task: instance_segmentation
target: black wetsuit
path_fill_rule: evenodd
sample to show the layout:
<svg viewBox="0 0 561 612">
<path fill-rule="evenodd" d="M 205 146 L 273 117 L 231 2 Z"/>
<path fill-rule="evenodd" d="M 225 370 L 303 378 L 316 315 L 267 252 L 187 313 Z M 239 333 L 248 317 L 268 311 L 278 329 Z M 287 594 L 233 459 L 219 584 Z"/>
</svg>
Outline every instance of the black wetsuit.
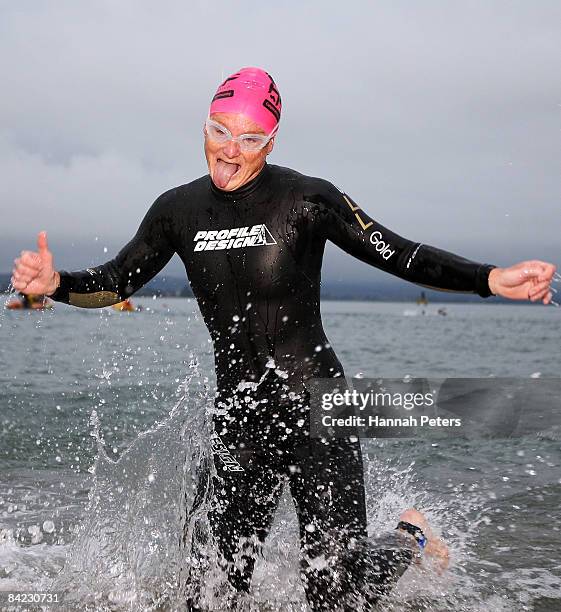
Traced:
<svg viewBox="0 0 561 612">
<path fill-rule="evenodd" d="M 352 199 L 325 180 L 308 177 L 287 168 L 266 165 L 254 180 L 233 193 L 216 189 L 208 175 L 162 194 L 151 207 L 135 236 L 110 263 L 85 271 L 61 274 L 61 286 L 52 298 L 82 307 L 104 307 L 129 297 L 162 269 L 175 252 L 179 254 L 213 342 L 218 387 L 213 444 L 216 470 L 213 508 L 209 518 L 232 585 L 240 591 L 248 590 L 258 543 L 265 541 L 284 481 L 287 477 L 299 519 L 304 583 L 309 602 L 315 610 L 335 609 L 344 594 L 362 589 L 368 579 L 363 544 L 366 533 L 366 512 L 360 444 L 353 440 L 311 441 L 307 429 L 307 378 L 343 376 L 343 369 L 324 333 L 320 315 L 320 274 L 325 243 L 328 239 L 358 259 L 407 280 L 430 287 L 489 296 L 488 275 L 492 266 L 476 263 L 438 249 L 404 239 L 373 220 Z M 379 592 L 402 572 L 412 554 L 408 548 L 400 559 L 406 563 L 393 576 L 379 576 Z M 317 564 L 323 554 L 329 563 Z M 377 564 L 384 565 L 382 554 Z"/>
</svg>

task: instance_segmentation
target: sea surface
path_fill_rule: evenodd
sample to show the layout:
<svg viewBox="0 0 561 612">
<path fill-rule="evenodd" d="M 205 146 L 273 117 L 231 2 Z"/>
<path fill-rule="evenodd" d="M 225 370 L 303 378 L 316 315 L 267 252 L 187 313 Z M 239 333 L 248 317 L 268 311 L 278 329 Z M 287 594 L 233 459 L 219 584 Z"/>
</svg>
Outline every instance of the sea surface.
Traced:
<svg viewBox="0 0 561 612">
<path fill-rule="evenodd" d="M 215 381 L 210 340 L 193 299 L 137 299 L 141 312 L 75 309 L 59 304 L 50 312 L 0 310 L 0 610 L 33 608 L 8 604 L 7 592 L 57 592 L 62 602 L 49 610 L 181 610 L 185 586 L 180 582 L 190 555 L 178 537 L 187 508 L 192 501 L 198 466 L 208 452 L 208 410 Z M 494 611 L 532 610 L 541 612 L 561 610 L 561 478 L 560 405 L 561 309 L 541 305 L 453 304 L 419 307 L 414 304 L 324 301 L 322 309 L 326 332 L 349 377 L 515 377 L 542 382 L 549 388 L 549 405 L 533 403 L 531 394 L 522 410 L 527 420 L 547 418 L 548 431 L 509 439 L 462 438 L 437 441 L 397 439 L 363 440 L 370 536 L 374 537 L 393 527 L 400 510 L 413 505 L 423 510 L 451 548 L 451 569 L 442 575 L 420 567 L 410 568 L 380 610 Z M 307 610 L 298 571 L 297 522 L 290 497 L 285 491 L 262 557 L 258 560 L 250 594 L 237 604 L 239 610 Z M 214 609 L 218 610 L 225 600 L 215 597 Z"/>
</svg>

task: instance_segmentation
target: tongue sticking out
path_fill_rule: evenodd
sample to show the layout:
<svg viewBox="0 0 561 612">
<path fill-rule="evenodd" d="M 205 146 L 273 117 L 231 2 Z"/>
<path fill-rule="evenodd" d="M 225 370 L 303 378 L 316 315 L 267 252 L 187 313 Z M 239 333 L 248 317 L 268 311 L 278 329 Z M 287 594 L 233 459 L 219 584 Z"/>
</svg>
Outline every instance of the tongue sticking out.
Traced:
<svg viewBox="0 0 561 612">
<path fill-rule="evenodd" d="M 214 171 L 213 176 L 213 181 L 218 187 L 222 189 L 226 187 L 233 176 L 237 172 L 239 168 L 238 164 L 224 162 L 223 160 L 217 160 Z"/>
</svg>

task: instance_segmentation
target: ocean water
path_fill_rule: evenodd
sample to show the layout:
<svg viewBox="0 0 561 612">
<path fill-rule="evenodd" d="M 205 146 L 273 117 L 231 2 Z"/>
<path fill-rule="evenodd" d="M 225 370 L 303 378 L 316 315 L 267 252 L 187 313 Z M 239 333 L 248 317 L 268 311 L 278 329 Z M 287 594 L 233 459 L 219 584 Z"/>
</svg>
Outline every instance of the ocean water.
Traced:
<svg viewBox="0 0 561 612">
<path fill-rule="evenodd" d="M 0 610 L 9 610 L 6 591 L 58 592 L 63 601 L 58 610 L 181 610 L 189 584 L 185 577 L 191 554 L 180 541 L 187 509 L 192 504 L 198 466 L 208 458 L 208 409 L 212 402 L 214 375 L 210 341 L 193 299 L 136 299 L 144 310 L 135 313 L 74 309 L 58 304 L 52 312 L 0 311 Z M 423 510 L 451 548 L 451 569 L 441 576 L 416 567 L 409 569 L 380 610 L 521 610 L 552 611 L 561 609 L 561 536 L 559 516 L 561 501 L 561 442 L 555 432 L 555 415 L 559 414 L 561 310 L 539 305 L 447 304 L 445 317 L 437 314 L 438 305 L 430 304 L 423 315 L 417 306 L 398 303 L 324 302 L 322 308 L 325 330 L 349 376 L 404 377 L 517 377 L 542 380 L 548 386 L 552 406 L 534 405 L 528 397 L 527 419 L 548 417 L 552 434 L 500 440 L 363 440 L 370 532 L 373 537 L 393 527 L 400 510 L 413 505 Z M 237 604 L 239 610 L 307 610 L 298 572 L 297 522 L 290 497 L 284 494 L 262 557 L 258 560 L 250 594 Z M 229 609 L 220 593 L 209 594 L 212 609 Z"/>
</svg>

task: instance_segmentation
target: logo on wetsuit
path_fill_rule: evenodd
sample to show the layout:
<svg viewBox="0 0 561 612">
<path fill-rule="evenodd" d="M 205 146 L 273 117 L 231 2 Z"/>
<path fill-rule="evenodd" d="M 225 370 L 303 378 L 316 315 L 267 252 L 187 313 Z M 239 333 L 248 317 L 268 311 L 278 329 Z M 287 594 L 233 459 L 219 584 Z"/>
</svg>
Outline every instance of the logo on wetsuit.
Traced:
<svg viewBox="0 0 561 612">
<path fill-rule="evenodd" d="M 194 239 L 195 243 L 194 251 L 209 251 L 233 249 L 256 246 L 261 246 L 277 244 L 271 233 L 264 223 L 258 225 L 219 230 L 201 230 L 197 232 Z"/>
<path fill-rule="evenodd" d="M 370 238 L 370 242 L 374 245 L 375 249 L 385 260 L 390 260 L 391 256 L 395 254 L 395 249 L 392 249 L 390 244 L 382 240 L 383 236 L 380 231 L 376 230 L 371 234 Z"/>
<path fill-rule="evenodd" d="M 240 472 L 245 470 L 243 468 L 232 455 L 218 435 L 215 432 L 211 437 L 211 448 L 213 453 L 218 455 L 226 470 Z"/>
</svg>

